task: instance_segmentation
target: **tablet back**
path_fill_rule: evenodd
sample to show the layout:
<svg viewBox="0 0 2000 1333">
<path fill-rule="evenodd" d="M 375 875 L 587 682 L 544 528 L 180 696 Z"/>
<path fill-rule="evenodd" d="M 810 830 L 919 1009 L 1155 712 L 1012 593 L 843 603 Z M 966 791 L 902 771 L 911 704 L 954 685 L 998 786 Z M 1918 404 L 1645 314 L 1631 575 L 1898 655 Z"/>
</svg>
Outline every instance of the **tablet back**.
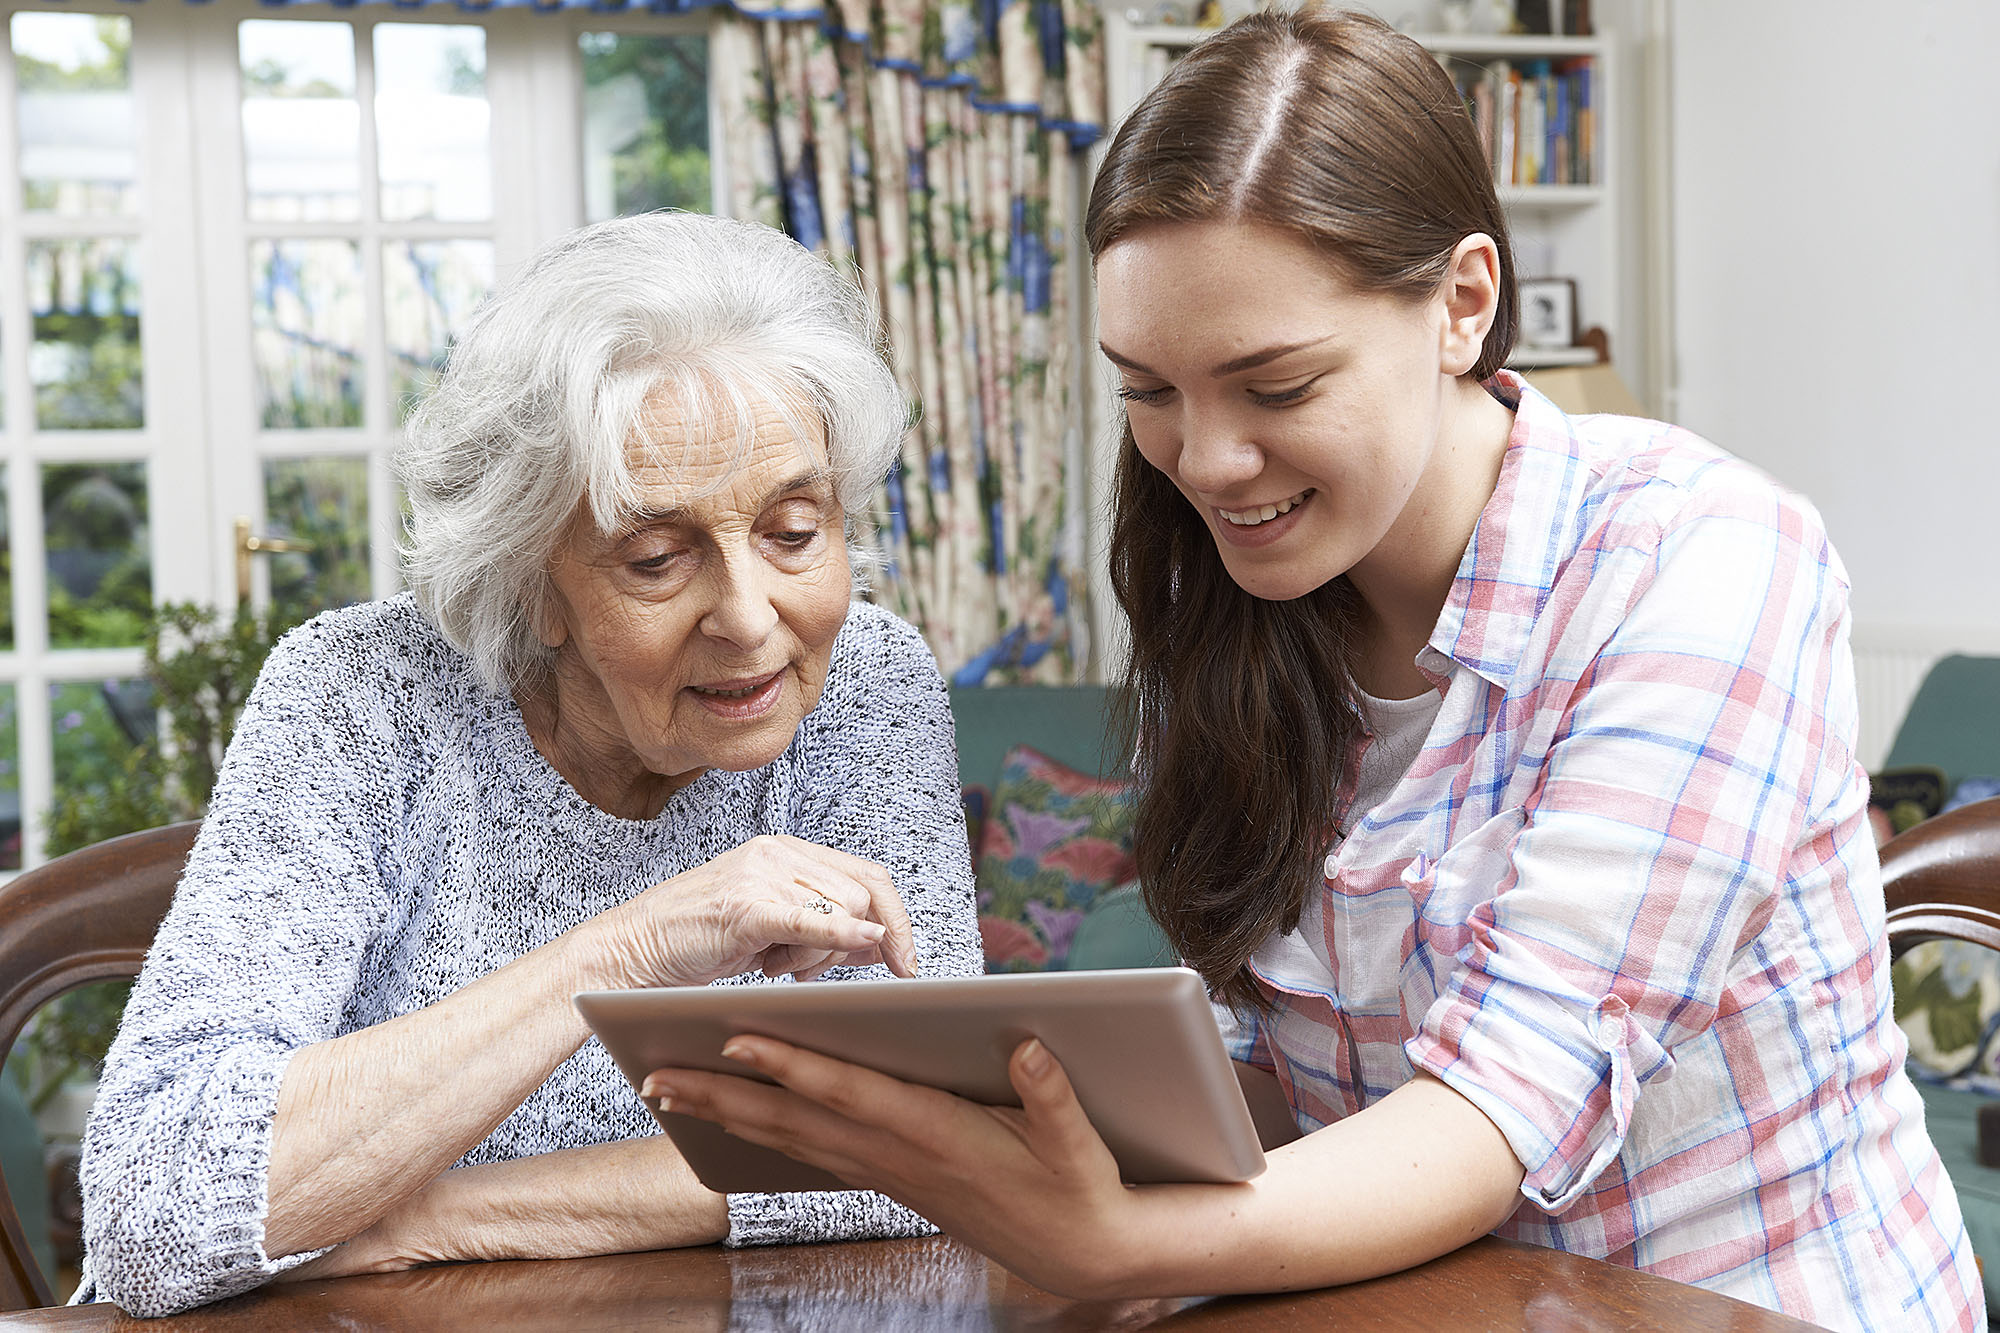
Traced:
<svg viewBox="0 0 2000 1333">
<path fill-rule="evenodd" d="M 1030 1035 L 1041 1039 L 1067 1071 L 1082 1106 L 1131 1183 L 1243 1181 L 1263 1170 L 1262 1151 L 1198 975 L 1185 968 L 761 986 L 729 986 L 580 993 L 574 1001 L 635 1088 L 655 1068 L 682 1067 L 749 1075 L 718 1053 L 730 1035 L 755 1032 L 991 1105 L 1020 1105 L 1005 1072 L 1011 1052 Z M 705 1186 L 725 1193 L 849 1189 L 830 1174 L 727 1134 L 705 1120 L 653 1111 Z"/>
</svg>

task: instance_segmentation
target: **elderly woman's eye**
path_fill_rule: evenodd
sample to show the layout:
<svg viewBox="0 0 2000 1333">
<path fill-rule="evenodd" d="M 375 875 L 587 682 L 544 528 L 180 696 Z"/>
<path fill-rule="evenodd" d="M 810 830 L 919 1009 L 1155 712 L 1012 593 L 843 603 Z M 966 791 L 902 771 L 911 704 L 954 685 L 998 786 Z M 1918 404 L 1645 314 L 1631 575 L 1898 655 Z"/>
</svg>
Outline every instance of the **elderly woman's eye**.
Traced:
<svg viewBox="0 0 2000 1333">
<path fill-rule="evenodd" d="M 775 538 L 781 545 L 793 550 L 803 550 L 810 546 L 820 535 L 819 530 L 815 528 L 775 533 Z"/>
<path fill-rule="evenodd" d="M 645 558 L 628 562 L 631 569 L 642 572 L 658 572 L 665 569 L 674 559 L 676 553 L 669 551 Z"/>
</svg>

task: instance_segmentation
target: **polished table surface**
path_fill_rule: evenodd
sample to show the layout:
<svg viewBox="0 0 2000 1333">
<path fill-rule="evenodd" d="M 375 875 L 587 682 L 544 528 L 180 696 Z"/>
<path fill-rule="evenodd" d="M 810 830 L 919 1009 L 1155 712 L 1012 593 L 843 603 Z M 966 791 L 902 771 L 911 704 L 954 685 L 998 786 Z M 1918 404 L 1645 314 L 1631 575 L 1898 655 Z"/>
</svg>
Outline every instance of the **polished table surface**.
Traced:
<svg viewBox="0 0 2000 1333">
<path fill-rule="evenodd" d="M 135 1321 L 107 1304 L 0 1315 L 0 1330 L 47 1329 L 160 1333 L 321 1328 L 416 1331 L 550 1329 L 573 1333 L 604 1329 L 714 1330 L 1072 1330 L 1543 1329 L 1550 1330 L 1709 1329 L 1764 1333 L 1811 1327 L 1728 1298 L 1613 1265 L 1490 1237 L 1409 1272 L 1342 1288 L 1280 1296 L 1075 1303 L 1040 1292 L 956 1241 L 936 1239 L 729 1250 L 713 1247 L 562 1261 L 445 1265 L 393 1274 L 281 1284 L 168 1319 Z"/>
</svg>

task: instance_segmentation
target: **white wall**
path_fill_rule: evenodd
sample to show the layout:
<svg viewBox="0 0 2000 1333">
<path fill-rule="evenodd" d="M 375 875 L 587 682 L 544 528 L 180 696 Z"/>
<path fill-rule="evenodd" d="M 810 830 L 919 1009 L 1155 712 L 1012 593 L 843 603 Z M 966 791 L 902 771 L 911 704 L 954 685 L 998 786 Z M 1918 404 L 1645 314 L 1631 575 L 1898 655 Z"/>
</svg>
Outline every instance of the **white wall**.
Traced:
<svg viewBox="0 0 2000 1333">
<path fill-rule="evenodd" d="M 1852 577 L 1858 651 L 2000 652 L 2000 314 L 2000 106 L 1991 75 L 2000 51 L 2000 5 L 1991 0 L 1671 0 L 1677 420 L 1765 468 L 1818 503 Z M 1863 718 L 1883 744 L 1896 718 Z"/>
</svg>

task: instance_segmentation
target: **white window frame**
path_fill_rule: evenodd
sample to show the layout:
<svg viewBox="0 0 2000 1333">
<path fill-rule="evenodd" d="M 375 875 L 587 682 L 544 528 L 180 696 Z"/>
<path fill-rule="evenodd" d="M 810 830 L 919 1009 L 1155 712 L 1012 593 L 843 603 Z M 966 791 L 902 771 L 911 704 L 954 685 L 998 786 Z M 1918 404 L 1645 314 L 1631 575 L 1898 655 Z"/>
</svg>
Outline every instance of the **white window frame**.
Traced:
<svg viewBox="0 0 2000 1333">
<path fill-rule="evenodd" d="M 377 596 L 396 589 L 400 508 L 385 463 L 399 436 L 384 380 L 379 271 L 384 236 L 491 237 L 501 282 L 543 243 L 583 222 L 581 32 L 713 35 L 718 9 L 677 16 L 506 8 L 475 14 L 447 4 L 410 11 L 385 5 L 268 7 L 251 0 L 177 1 L 65 0 L 59 12 L 121 15 L 132 23 L 131 79 L 138 123 L 138 215 L 132 219 L 71 219 L 25 214 L 21 207 L 13 61 L 0 62 L 0 364 L 6 409 L 0 429 L 13 563 L 14 646 L 0 653 L 0 685 L 15 689 L 23 867 L 41 864 L 55 789 L 49 687 L 64 682 L 132 677 L 143 670 L 139 648 L 59 650 L 49 648 L 39 468 L 47 462 L 140 460 L 147 463 L 153 599 L 230 606 L 235 596 L 234 516 L 264 519 L 263 459 L 325 454 L 368 455 L 371 573 Z M 486 29 L 495 215 L 489 223 L 271 223 L 246 220 L 235 24 L 245 19 L 341 20 L 356 27 L 357 99 L 370 112 L 363 117 L 364 194 L 373 194 L 372 28 L 376 22 L 466 24 Z M 27 242 L 43 238 L 131 234 L 139 248 L 145 425 L 132 432 L 38 431 L 25 350 L 32 338 L 23 274 Z M 256 421 L 247 246 L 252 236 L 354 237 L 362 246 L 368 377 L 361 428 L 263 432 Z M 712 40 L 708 99 L 714 212 L 726 211 L 724 139 Z M 0 0 L 0 23 L 17 11 L 58 9 L 24 0 Z M 256 597 L 268 596 L 268 575 L 256 569 Z"/>
<path fill-rule="evenodd" d="M 0 654 L 0 681 L 15 689 L 23 867 L 42 861 L 47 819 L 55 794 L 49 688 L 65 682 L 130 677 L 140 673 L 140 649 L 52 649 L 49 645 L 40 471 L 45 463 L 143 461 L 147 465 L 151 576 L 155 602 L 205 596 L 206 570 L 192 552 L 160 539 L 166 502 L 181 502 L 160 484 L 163 476 L 199 475 L 206 461 L 196 343 L 162 333 L 196 317 L 196 274 L 184 258 L 194 248 L 183 34 L 151 8 L 100 0 L 75 0 L 61 8 L 64 13 L 118 15 L 132 23 L 131 81 L 137 120 L 139 213 L 133 218 L 68 218 L 22 210 L 13 59 L 0 62 L 0 302 L 6 401 L 0 442 L 4 442 L 15 624 L 13 649 Z M 127 236 L 135 242 L 139 266 L 144 425 L 137 431 L 44 431 L 36 426 L 26 350 L 33 337 L 23 278 L 26 247 L 34 239 Z M 50 6 L 0 3 L 0 19 Z"/>
</svg>

